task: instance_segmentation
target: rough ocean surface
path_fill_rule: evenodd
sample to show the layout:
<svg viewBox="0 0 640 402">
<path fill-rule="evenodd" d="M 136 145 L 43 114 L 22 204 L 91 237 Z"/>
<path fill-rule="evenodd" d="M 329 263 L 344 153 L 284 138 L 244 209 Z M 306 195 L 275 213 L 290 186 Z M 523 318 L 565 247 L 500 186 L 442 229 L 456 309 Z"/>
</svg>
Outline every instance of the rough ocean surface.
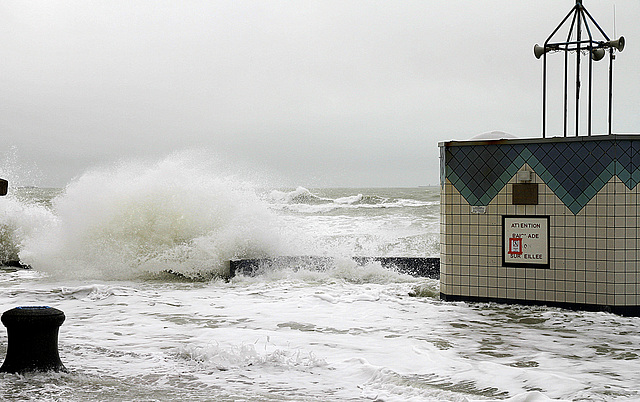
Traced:
<svg viewBox="0 0 640 402">
<path fill-rule="evenodd" d="M 570 311 L 555 308 L 473 303 L 449 303 L 439 300 L 438 281 L 399 274 L 376 263 L 360 266 L 345 258 L 352 255 L 423 257 L 439 256 L 439 188 L 389 189 L 266 189 L 215 171 L 211 166 L 177 154 L 154 163 L 126 163 L 85 173 L 62 189 L 15 188 L 0 200 L 0 252 L 3 259 L 18 258 L 33 269 L 0 268 L 0 304 L 4 311 L 23 305 L 49 305 L 65 312 L 67 319 L 60 329 L 60 356 L 70 373 L 0 374 L 0 398 L 7 401 L 159 400 L 272 401 L 365 401 L 500 400 L 523 401 L 572 400 L 640 400 L 640 320 L 603 313 Z M 229 283 L 219 278 L 232 258 L 258 258 L 278 255 L 319 255 L 336 257 L 334 265 L 318 271 L 279 266 L 253 277 L 234 277 Z M 0 330 L 0 355 L 6 355 L 6 329 Z"/>
</svg>

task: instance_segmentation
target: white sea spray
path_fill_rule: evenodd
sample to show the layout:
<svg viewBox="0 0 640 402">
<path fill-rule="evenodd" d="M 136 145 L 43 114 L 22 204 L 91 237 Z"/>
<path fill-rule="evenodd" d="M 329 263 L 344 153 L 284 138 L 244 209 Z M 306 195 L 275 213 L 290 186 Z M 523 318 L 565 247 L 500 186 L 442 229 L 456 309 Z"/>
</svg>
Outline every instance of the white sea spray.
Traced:
<svg viewBox="0 0 640 402">
<path fill-rule="evenodd" d="M 31 237 L 43 234 L 55 227 L 57 223 L 57 218 L 46 206 L 33 202 L 26 202 L 19 199 L 13 193 L 5 197 L 0 197 L 0 262 L 17 261 L 20 259 L 19 255 L 24 245 Z"/>
<path fill-rule="evenodd" d="M 107 278 L 130 278 L 151 273 L 169 271 L 189 277 L 205 277 L 224 273 L 226 263 L 233 257 L 259 257 L 275 252 L 278 246 L 278 235 L 271 230 L 273 217 L 263 202 L 259 200 L 251 184 L 216 171 L 214 165 L 198 154 L 178 153 L 156 162 L 128 162 L 87 172 L 69 184 L 61 195 L 53 200 L 53 210 L 58 220 L 57 225 L 39 236 L 26 240 L 20 256 L 23 261 L 55 275 Z"/>
</svg>

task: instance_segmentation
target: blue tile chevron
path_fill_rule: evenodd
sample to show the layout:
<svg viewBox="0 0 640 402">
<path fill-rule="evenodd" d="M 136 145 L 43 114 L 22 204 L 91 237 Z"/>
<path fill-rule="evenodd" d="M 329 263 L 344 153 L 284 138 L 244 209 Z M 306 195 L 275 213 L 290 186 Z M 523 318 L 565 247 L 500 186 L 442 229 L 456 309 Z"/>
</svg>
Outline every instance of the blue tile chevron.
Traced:
<svg viewBox="0 0 640 402">
<path fill-rule="evenodd" d="M 466 144 L 458 142 L 454 146 L 447 142 L 441 147 L 441 175 L 448 179 L 471 205 L 488 205 L 526 162 L 535 172 L 575 215 L 596 195 L 613 176 L 617 176 L 629 189 L 633 189 L 640 181 L 640 139 L 619 139 L 614 136 L 606 136 L 605 138 L 580 141 L 550 141 L 509 143 L 508 141 Z"/>
</svg>

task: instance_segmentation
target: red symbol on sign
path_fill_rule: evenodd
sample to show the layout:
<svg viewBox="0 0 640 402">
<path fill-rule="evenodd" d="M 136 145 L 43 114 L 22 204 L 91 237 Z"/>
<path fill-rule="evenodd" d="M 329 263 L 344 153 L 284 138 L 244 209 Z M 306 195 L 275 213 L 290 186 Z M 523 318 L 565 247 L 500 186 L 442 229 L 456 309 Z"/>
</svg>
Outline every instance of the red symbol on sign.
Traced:
<svg viewBox="0 0 640 402">
<path fill-rule="evenodd" d="M 509 241 L 509 249 L 508 253 L 510 254 L 514 254 L 518 255 L 522 254 L 522 238 L 510 238 Z"/>
</svg>

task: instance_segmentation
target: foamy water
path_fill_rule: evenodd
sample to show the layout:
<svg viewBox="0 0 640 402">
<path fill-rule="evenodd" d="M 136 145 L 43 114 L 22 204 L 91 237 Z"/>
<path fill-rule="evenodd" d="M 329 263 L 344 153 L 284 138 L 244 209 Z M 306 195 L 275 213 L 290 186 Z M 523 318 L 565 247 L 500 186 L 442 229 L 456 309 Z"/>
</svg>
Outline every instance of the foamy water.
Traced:
<svg viewBox="0 0 640 402">
<path fill-rule="evenodd" d="M 0 198 L 0 251 L 32 265 L 33 270 L 0 270 L 0 301 L 5 310 L 22 305 L 49 305 L 63 310 L 68 318 L 60 329 L 60 356 L 70 373 L 0 374 L 0 397 L 4 400 L 118 400 L 312 401 L 553 400 L 636 400 L 640 398 L 640 320 L 604 313 L 576 312 L 552 308 L 440 302 L 438 281 L 399 274 L 374 262 L 361 268 L 344 256 L 438 256 L 439 188 L 393 189 L 266 189 L 222 172 L 213 165 L 192 155 L 177 154 L 156 162 L 123 163 L 83 174 L 62 190 L 12 189 L 11 196 Z M 226 270 L 229 258 L 311 254 L 335 256 L 335 265 L 321 272 L 282 267 L 255 277 L 237 277 L 228 282 L 215 277 Z M 6 354 L 6 330 L 0 331 L 0 356 Z"/>
</svg>

